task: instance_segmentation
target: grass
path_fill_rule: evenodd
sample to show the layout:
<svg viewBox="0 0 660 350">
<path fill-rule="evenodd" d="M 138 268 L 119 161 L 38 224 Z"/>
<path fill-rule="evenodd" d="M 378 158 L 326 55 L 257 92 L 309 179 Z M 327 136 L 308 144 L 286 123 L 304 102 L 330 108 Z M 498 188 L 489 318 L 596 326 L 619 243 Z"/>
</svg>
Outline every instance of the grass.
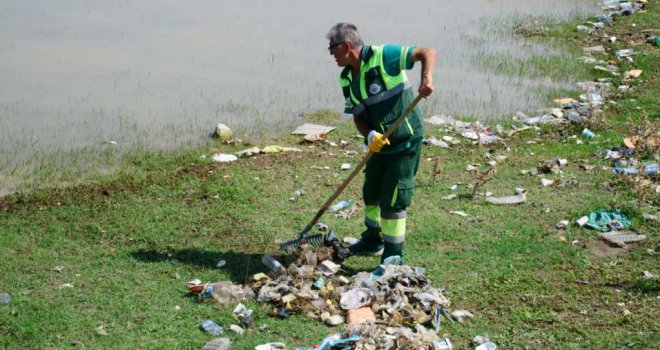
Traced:
<svg viewBox="0 0 660 350">
<path fill-rule="evenodd" d="M 0 292 L 9 292 L 11 303 L 0 306 L 0 348 L 172 348 L 197 349 L 212 337 L 198 330 L 199 323 L 210 318 L 227 328 L 234 321 L 230 313 L 234 306 L 203 303 L 186 295 L 185 282 L 189 280 L 244 282 L 248 275 L 265 270 L 258 260 L 263 253 L 277 253 L 277 242 L 294 237 L 347 174 L 338 169 L 343 162 L 358 163 L 363 154 L 351 122 L 327 110 L 305 115 L 304 120 L 338 126 L 328 137 L 331 141 L 348 140 L 346 150 L 324 144 L 298 145 L 304 152 L 263 155 L 226 164 L 212 163 L 207 155 L 220 151 L 227 154 L 250 146 L 217 144 L 200 149 L 130 155 L 116 173 L 66 187 L 31 189 L 0 199 L 0 252 L 3 259 Z M 659 122 L 658 47 L 636 46 L 635 66 L 645 71 L 630 91 L 613 97 L 617 104 L 608 104 L 600 121 L 590 126 L 599 136 L 578 146 L 575 141 L 582 127 L 549 127 L 517 133 L 504 143 L 481 148 L 464 142 L 449 149 L 424 148 L 415 198 L 409 212 L 409 234 L 406 244 L 406 263 L 427 268 L 432 285 L 448 289 L 453 309 L 469 309 L 476 317 L 466 324 L 444 324 L 442 335 L 450 338 L 457 349 L 470 348 L 470 341 L 476 334 L 487 334 L 500 348 L 649 349 L 660 341 L 658 315 L 659 278 L 643 279 L 643 271 L 660 274 L 656 245 L 658 241 L 657 224 L 643 219 L 641 214 L 656 213 L 658 198 L 640 201 L 633 190 L 611 171 L 611 163 L 593 155 L 618 145 L 631 132 L 628 117 L 638 124 L 646 114 L 652 123 Z M 234 349 L 249 349 L 266 342 L 283 341 L 290 347 L 312 345 L 334 330 L 298 314 L 284 321 L 269 316 L 270 306 L 250 302 L 247 306 L 255 310 L 255 326 L 242 336 L 229 333 Z M 554 227 L 559 220 L 572 220 L 601 208 L 620 209 L 632 218 L 633 228 L 648 237 L 629 251 L 615 255 L 600 255 L 601 242 L 594 231 L 572 225 L 565 231 Z M 473 177 L 463 169 L 469 164 L 486 165 L 486 150 L 509 157 L 498 164 L 493 178 L 477 192 L 491 191 L 496 196 L 511 195 L 517 186 L 528 189 L 528 202 L 517 206 L 491 206 L 479 196 L 470 200 L 468 187 L 459 187 L 455 201 L 441 200 L 454 182 L 470 183 Z M 626 32 L 651 28 L 660 21 L 658 2 L 650 2 L 648 13 L 618 19 L 613 29 L 622 42 L 615 48 L 625 48 Z M 562 174 L 549 174 L 548 178 L 564 180 L 565 186 L 541 187 L 538 177 L 519 173 L 558 156 L 570 160 Z M 362 231 L 361 217 L 346 220 L 327 214 L 321 219 L 344 237 Z M 581 48 L 584 38 L 571 23 L 550 27 L 550 37 Z M 355 270 L 374 268 L 375 258 L 359 257 L 346 261 Z M 359 201 L 360 181 L 354 181 L 340 197 Z M 277 144 L 296 145 L 298 138 L 286 134 L 269 141 Z M 303 188 L 306 194 L 290 202 L 291 192 Z M 443 136 L 437 128 L 428 127 L 429 136 Z M 581 171 L 579 164 L 595 165 L 593 171 Z M 453 210 L 464 210 L 470 217 L 448 214 Z M 440 160 L 440 174 L 433 174 L 436 157 Z M 228 263 L 220 270 L 214 265 L 223 258 Z M 270 326 L 264 333 L 256 330 L 262 323 Z M 531 68 L 541 70 L 543 64 L 529 62 Z M 622 72 L 634 66 L 621 62 Z M 53 271 L 54 266 L 65 266 L 62 272 Z M 96 333 L 101 325 L 108 336 Z M 69 282 L 73 288 L 59 288 Z"/>
</svg>

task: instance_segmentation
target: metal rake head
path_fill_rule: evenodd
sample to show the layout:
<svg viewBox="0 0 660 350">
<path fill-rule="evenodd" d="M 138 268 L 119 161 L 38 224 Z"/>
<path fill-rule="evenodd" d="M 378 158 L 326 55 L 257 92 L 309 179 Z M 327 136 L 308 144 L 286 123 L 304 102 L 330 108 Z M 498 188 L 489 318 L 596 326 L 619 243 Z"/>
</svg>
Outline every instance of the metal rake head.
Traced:
<svg viewBox="0 0 660 350">
<path fill-rule="evenodd" d="M 294 253 L 297 250 L 303 245 L 306 244 L 310 246 L 316 247 L 321 246 L 324 242 L 324 234 L 315 234 L 313 235 L 309 235 L 300 237 L 296 239 L 285 242 L 280 244 L 280 249 L 283 253 L 288 254 Z"/>
</svg>

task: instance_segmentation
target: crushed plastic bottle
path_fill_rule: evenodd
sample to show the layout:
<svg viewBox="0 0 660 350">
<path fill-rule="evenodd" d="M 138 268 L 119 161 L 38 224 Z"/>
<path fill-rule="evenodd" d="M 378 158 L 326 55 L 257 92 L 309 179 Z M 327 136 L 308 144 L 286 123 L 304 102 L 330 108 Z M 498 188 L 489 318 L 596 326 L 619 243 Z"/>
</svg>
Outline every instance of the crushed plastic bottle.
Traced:
<svg viewBox="0 0 660 350">
<path fill-rule="evenodd" d="M 331 213 L 336 212 L 349 206 L 350 205 L 350 201 L 348 200 L 343 200 L 329 207 L 328 211 Z"/>
<path fill-rule="evenodd" d="M 582 135 L 588 138 L 592 138 L 596 136 L 595 135 L 593 132 L 586 128 L 584 128 L 582 132 Z"/>
<path fill-rule="evenodd" d="M 633 50 L 631 49 L 622 49 L 615 52 L 615 55 L 620 58 L 627 57 L 633 55 Z"/>
<path fill-rule="evenodd" d="M 218 324 L 211 320 L 206 320 L 201 323 L 200 328 L 200 329 L 205 331 L 215 336 L 217 336 L 223 333 L 223 329 Z"/>
<path fill-rule="evenodd" d="M 271 271 L 276 272 L 280 272 L 284 270 L 284 268 L 282 264 L 277 260 L 273 257 L 269 255 L 263 255 L 261 259 L 262 263 L 268 267 Z"/>
</svg>

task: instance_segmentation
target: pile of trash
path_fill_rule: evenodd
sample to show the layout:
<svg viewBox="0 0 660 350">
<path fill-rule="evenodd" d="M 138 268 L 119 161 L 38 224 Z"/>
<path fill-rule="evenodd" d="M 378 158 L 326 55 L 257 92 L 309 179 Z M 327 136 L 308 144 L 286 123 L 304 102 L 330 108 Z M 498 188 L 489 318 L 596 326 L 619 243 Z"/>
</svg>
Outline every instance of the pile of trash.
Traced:
<svg viewBox="0 0 660 350">
<path fill-rule="evenodd" d="M 401 258 L 397 256 L 389 258 L 373 272 L 361 272 L 349 277 L 342 266 L 336 262 L 338 252 L 330 243 L 315 249 L 304 245 L 287 260 L 293 260 L 286 266 L 267 254 L 262 260 L 271 272 L 254 274 L 246 285 L 234 284 L 228 281 L 202 284 L 199 280 L 188 283 L 188 291 L 203 300 L 212 300 L 222 304 L 239 303 L 233 312 L 239 324 L 230 326 L 235 332 L 250 326 L 253 322 L 251 310 L 246 310 L 240 300 L 255 300 L 272 306 L 271 316 L 286 319 L 292 314 L 302 314 L 318 320 L 331 327 L 346 325 L 344 332 L 336 334 L 321 341 L 328 346 L 317 349 L 443 349 L 439 344 L 452 344 L 448 339 L 440 338 L 441 322 L 462 322 L 474 316 L 467 310 L 447 311 L 451 304 L 445 289 L 433 287 L 428 279 L 424 268 L 401 265 Z"/>
</svg>

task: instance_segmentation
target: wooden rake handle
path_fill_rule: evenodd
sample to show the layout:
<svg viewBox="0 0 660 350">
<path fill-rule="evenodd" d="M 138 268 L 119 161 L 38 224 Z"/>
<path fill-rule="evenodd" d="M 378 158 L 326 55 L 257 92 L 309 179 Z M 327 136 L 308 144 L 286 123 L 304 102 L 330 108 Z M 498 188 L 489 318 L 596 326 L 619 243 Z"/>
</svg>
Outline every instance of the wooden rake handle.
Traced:
<svg viewBox="0 0 660 350">
<path fill-rule="evenodd" d="M 362 160 L 353 170 L 343 182 L 327 200 L 300 234 L 301 237 L 310 230 L 318 221 L 323 214 L 327 211 L 330 206 L 343 191 L 357 174 L 361 171 L 368 161 L 374 154 L 370 149 Z M 385 133 L 383 137 L 386 139 L 394 132 L 416 106 L 423 97 L 419 94 L 406 109 L 395 121 Z"/>
</svg>

